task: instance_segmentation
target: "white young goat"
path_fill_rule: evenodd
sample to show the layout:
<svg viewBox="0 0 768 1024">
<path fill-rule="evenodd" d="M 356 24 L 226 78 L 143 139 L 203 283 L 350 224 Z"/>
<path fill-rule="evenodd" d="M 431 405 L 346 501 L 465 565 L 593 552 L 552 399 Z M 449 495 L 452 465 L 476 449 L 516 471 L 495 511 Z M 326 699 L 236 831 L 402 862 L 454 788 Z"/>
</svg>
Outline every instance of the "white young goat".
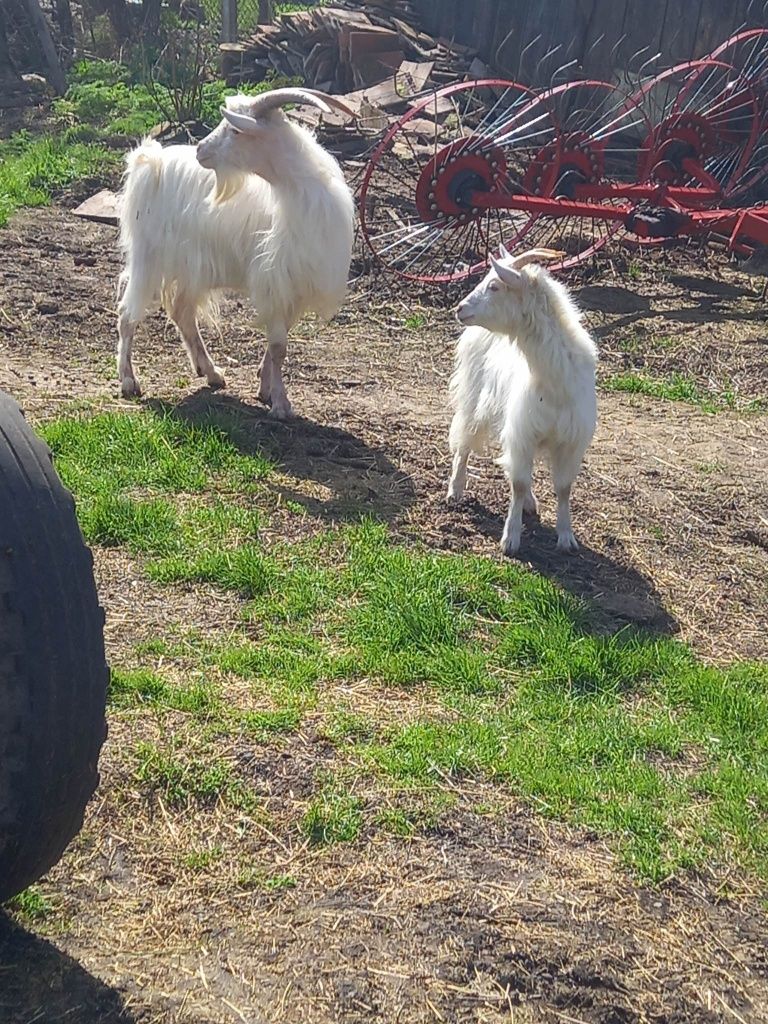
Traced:
<svg viewBox="0 0 768 1024">
<path fill-rule="evenodd" d="M 454 458 L 447 498 L 458 501 L 464 494 L 469 453 L 482 450 L 488 443 L 501 444 L 502 454 L 498 461 L 505 470 L 513 492 L 500 546 L 506 555 L 515 553 L 520 545 L 523 511 L 534 513 L 538 506 L 532 491 L 533 463 L 538 454 L 549 457 L 557 503 L 558 548 L 576 550 L 570 512 L 570 492 L 595 429 L 597 417 L 595 379 L 597 351 L 566 288 L 534 261 L 563 255 L 549 250 L 534 250 L 513 259 L 502 246 L 500 262 L 492 258 L 492 268 L 477 288 L 458 305 L 457 317 L 466 327 L 458 344 L 451 389 L 455 412 L 450 431 L 450 447 Z"/>
<path fill-rule="evenodd" d="M 260 368 L 260 398 L 270 405 L 273 416 L 281 419 L 292 413 L 282 378 L 288 331 L 308 311 L 329 319 L 339 309 L 346 292 L 354 230 L 354 202 L 340 166 L 307 129 L 287 119 L 280 108 L 287 103 L 312 104 L 328 114 L 333 106 L 352 116 L 353 112 L 339 100 L 305 89 L 279 89 L 256 97 L 228 96 L 220 125 L 196 146 L 162 146 L 147 139 L 128 156 L 120 221 L 120 243 L 125 255 L 125 268 L 120 278 L 118 368 L 122 394 L 126 397 L 141 394 L 130 358 L 135 329 L 158 300 L 176 324 L 195 372 L 213 387 L 224 386 L 223 374 L 213 363 L 198 330 L 198 315 L 215 307 L 216 293 L 225 289 L 247 294 L 255 308 L 258 324 L 266 329 L 267 347 Z"/>
</svg>

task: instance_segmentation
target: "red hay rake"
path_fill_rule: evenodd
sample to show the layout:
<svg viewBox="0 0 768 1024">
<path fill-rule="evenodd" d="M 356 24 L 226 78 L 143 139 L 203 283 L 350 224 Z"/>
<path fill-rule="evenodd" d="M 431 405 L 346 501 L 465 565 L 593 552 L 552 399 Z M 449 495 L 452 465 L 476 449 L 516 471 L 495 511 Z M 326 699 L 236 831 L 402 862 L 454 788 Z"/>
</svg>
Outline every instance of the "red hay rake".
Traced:
<svg viewBox="0 0 768 1024">
<path fill-rule="evenodd" d="M 718 238 L 743 258 L 768 243 L 768 209 L 749 199 L 768 172 L 768 28 L 737 32 L 705 59 L 689 61 L 654 75 L 630 93 L 602 80 L 573 81 L 538 92 L 512 81 L 489 79 L 454 84 L 425 97 L 388 131 L 366 167 L 360 194 L 361 225 L 368 247 L 381 263 L 404 278 L 425 282 L 453 282 L 485 270 L 490 255 L 503 243 L 510 252 L 522 246 L 558 249 L 567 255 L 552 269 L 566 269 L 586 260 L 614 238 L 635 248 L 663 244 L 682 238 Z"/>
</svg>

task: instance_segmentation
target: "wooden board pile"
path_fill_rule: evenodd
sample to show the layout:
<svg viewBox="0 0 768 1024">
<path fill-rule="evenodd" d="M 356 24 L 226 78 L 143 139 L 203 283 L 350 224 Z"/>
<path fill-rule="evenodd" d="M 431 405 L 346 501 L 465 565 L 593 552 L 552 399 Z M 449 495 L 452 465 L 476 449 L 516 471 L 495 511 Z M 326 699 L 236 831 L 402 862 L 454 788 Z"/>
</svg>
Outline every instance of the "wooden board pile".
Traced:
<svg viewBox="0 0 768 1024">
<path fill-rule="evenodd" d="M 229 85 L 262 80 L 268 72 L 301 77 L 307 86 L 331 93 L 346 94 L 392 80 L 404 61 L 430 63 L 432 84 L 442 84 L 459 79 L 467 73 L 474 54 L 466 48 L 442 39 L 436 39 L 422 31 L 413 4 L 406 0 L 332 0 L 330 4 L 280 16 L 274 25 L 263 25 L 249 38 L 237 44 L 222 44 L 222 72 Z"/>
</svg>

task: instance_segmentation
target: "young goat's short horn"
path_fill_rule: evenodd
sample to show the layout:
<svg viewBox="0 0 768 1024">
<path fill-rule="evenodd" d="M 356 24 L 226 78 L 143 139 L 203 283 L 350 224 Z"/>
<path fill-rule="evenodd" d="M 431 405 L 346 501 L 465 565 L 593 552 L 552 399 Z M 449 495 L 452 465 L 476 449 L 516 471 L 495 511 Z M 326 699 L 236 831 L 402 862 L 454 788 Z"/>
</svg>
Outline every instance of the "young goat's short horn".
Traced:
<svg viewBox="0 0 768 1024">
<path fill-rule="evenodd" d="M 563 251 L 541 248 L 535 248 L 524 253 L 514 258 L 512 264 L 515 269 L 520 269 L 528 264 L 541 261 L 561 259 L 566 257 L 567 253 Z"/>
</svg>

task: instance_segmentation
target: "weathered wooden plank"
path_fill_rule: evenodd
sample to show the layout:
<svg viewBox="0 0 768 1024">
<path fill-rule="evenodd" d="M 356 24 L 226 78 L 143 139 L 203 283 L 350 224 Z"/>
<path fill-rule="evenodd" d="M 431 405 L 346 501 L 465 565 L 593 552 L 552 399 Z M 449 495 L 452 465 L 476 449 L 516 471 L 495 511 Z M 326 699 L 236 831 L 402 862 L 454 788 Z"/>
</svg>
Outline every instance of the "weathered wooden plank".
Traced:
<svg viewBox="0 0 768 1024">
<path fill-rule="evenodd" d="M 119 196 L 110 190 L 106 189 L 95 194 L 87 199 L 71 212 L 76 216 L 88 220 L 115 225 L 119 223 Z"/>
</svg>

